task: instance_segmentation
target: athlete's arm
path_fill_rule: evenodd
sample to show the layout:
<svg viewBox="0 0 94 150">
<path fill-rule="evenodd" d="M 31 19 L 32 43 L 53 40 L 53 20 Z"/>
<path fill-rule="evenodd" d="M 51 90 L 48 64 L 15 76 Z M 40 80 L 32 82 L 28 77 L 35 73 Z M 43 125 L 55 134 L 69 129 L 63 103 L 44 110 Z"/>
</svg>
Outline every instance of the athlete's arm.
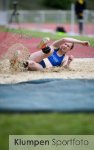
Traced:
<svg viewBox="0 0 94 150">
<path fill-rule="evenodd" d="M 90 46 L 90 43 L 87 41 L 82 41 L 77 39 L 71 38 L 63 38 L 61 39 L 56 41 L 51 45 L 54 47 L 58 47 L 64 43 L 66 42 L 71 43 L 80 44 L 84 46 Z"/>
<path fill-rule="evenodd" d="M 65 55 L 64 59 L 62 63 L 62 66 L 65 68 L 69 68 L 70 63 L 72 62 L 74 58 L 73 55 L 67 56 L 69 55 Z"/>
</svg>

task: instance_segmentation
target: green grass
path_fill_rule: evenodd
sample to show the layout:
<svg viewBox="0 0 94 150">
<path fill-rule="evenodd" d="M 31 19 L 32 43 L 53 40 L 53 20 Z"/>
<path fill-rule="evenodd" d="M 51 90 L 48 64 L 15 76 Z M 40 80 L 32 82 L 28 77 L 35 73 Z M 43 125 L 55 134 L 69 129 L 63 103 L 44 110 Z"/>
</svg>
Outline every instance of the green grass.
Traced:
<svg viewBox="0 0 94 150">
<path fill-rule="evenodd" d="M 0 117 L 0 150 L 7 150 L 8 148 L 8 136 L 11 135 L 48 135 L 52 134 L 53 135 L 65 135 L 63 134 L 70 135 L 82 135 L 80 134 L 87 135 L 91 134 L 90 135 L 94 134 L 94 114 L 85 114 L 81 113 L 73 114 L 50 113 L 46 114 L 34 114 L 30 113 L 32 114 L 1 114 Z"/>
<path fill-rule="evenodd" d="M 21 135 L 28 134 L 55 134 L 53 135 L 61 134 L 59 135 L 66 134 L 94 134 L 94 114 L 86 114 L 80 113 L 72 114 L 54 113 L 42 114 L 44 113 L 39 114 L 35 114 L 29 113 L 31 114 L 0 114 L 0 150 L 7 150 L 8 148 L 8 136 L 11 134 L 23 134 Z M 68 35 L 60 34 L 45 33 L 32 31 L 26 30 L 15 30 L 11 29 L 13 30 L 9 30 L 9 32 L 16 32 L 19 34 L 27 35 L 27 36 L 39 38 L 40 37 L 45 37 L 47 36 L 54 40 L 61 38 Z M 72 36 L 72 37 L 83 40 L 88 40 L 91 44 L 91 46 L 94 46 L 94 38 L 92 37 L 76 36 Z M 0 32 L 4 31 L 8 31 L 4 28 L 0 28 Z"/>
<path fill-rule="evenodd" d="M 41 37 L 40 38 L 46 37 L 50 37 L 52 40 L 56 40 L 64 37 L 70 37 L 82 40 L 89 41 L 92 47 L 93 45 L 94 47 L 94 37 L 82 36 L 71 36 L 65 33 L 57 33 L 59 32 L 55 33 L 43 32 L 38 31 L 40 32 L 36 31 L 32 31 L 24 29 L 8 29 L 4 27 L 0 27 L 0 32 L 3 32 L 1 31 L 6 32 L 8 32 L 6 31 L 11 32 L 21 34 L 21 35 L 33 38 L 33 37 L 37 38 Z"/>
</svg>

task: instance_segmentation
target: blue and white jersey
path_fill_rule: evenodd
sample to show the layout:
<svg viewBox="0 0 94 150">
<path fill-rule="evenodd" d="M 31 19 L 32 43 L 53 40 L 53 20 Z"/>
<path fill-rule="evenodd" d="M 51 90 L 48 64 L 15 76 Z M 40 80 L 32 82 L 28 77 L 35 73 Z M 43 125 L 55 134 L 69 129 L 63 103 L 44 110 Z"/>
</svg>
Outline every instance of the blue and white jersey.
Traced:
<svg viewBox="0 0 94 150">
<path fill-rule="evenodd" d="M 54 50 L 54 52 L 52 53 L 53 54 L 49 56 L 48 59 L 52 65 L 53 66 L 61 66 L 63 60 L 65 56 L 65 54 L 61 56 L 58 56 L 57 53 L 58 49 Z"/>
</svg>

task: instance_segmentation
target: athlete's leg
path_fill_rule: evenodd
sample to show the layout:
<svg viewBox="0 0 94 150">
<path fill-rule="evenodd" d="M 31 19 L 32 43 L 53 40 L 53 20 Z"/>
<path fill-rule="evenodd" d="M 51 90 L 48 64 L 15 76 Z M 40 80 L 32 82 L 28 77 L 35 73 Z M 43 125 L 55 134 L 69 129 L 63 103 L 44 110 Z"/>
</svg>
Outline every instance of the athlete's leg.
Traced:
<svg viewBox="0 0 94 150">
<path fill-rule="evenodd" d="M 52 52 L 51 51 L 47 54 L 43 53 L 40 49 L 40 51 L 35 52 L 30 55 L 29 60 L 30 61 L 31 60 L 36 62 L 40 62 L 41 61 L 45 58 L 46 58 L 51 55 Z"/>
<path fill-rule="evenodd" d="M 39 51 L 34 53 L 29 57 L 29 59 L 24 63 L 24 67 L 29 69 L 30 70 L 43 70 L 43 68 L 40 63 L 39 65 L 39 61 L 40 62 L 45 58 L 47 58 L 50 54 L 51 56 L 51 51 L 49 54 L 45 54 L 41 51 Z"/>
<path fill-rule="evenodd" d="M 37 48 L 40 49 L 42 49 L 38 51 L 31 54 L 31 57 L 30 55 L 29 60 L 36 61 L 34 62 L 39 62 L 43 60 L 45 58 L 46 58 L 52 54 L 53 50 L 48 46 L 47 45 L 50 39 L 48 38 L 43 38 L 41 42 L 38 44 Z"/>
<path fill-rule="evenodd" d="M 43 70 L 43 68 L 41 64 L 38 63 L 40 62 L 45 58 L 46 58 L 51 55 L 53 50 L 50 50 L 52 49 L 48 46 L 47 45 L 49 41 L 49 39 L 48 38 L 44 38 L 39 44 L 37 47 L 40 49 L 40 48 L 43 49 L 36 52 L 32 53 L 27 61 L 23 63 L 24 67 L 29 69 L 30 70 Z"/>
<path fill-rule="evenodd" d="M 43 69 L 42 65 L 39 65 L 41 64 L 34 62 L 36 61 L 31 61 L 29 62 L 28 60 L 28 70 L 31 71 L 43 71 Z"/>
</svg>

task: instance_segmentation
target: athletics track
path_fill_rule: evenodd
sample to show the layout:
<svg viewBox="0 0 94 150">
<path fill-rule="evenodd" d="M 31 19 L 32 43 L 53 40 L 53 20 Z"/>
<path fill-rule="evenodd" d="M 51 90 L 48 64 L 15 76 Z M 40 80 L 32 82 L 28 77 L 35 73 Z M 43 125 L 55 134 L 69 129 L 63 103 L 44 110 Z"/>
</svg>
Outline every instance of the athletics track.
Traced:
<svg viewBox="0 0 94 150">
<path fill-rule="evenodd" d="M 0 35 L 0 42 L 1 40 L 0 49 L 0 56 L 1 56 L 5 53 L 7 52 L 8 48 L 12 46 L 13 44 L 17 43 L 21 43 L 26 47 L 29 49 L 30 53 L 31 53 L 37 50 L 36 48 L 37 44 L 42 40 L 40 38 L 36 38 L 32 36 L 33 37 L 25 37 L 27 36 L 22 37 L 21 35 L 19 36 L 18 34 L 12 33 L 5 33 L 1 32 Z M 92 47 L 88 47 L 77 45 L 75 45 L 74 48 L 70 53 L 73 55 L 75 56 L 73 57 L 80 58 L 94 58 L 94 48 Z"/>
</svg>

